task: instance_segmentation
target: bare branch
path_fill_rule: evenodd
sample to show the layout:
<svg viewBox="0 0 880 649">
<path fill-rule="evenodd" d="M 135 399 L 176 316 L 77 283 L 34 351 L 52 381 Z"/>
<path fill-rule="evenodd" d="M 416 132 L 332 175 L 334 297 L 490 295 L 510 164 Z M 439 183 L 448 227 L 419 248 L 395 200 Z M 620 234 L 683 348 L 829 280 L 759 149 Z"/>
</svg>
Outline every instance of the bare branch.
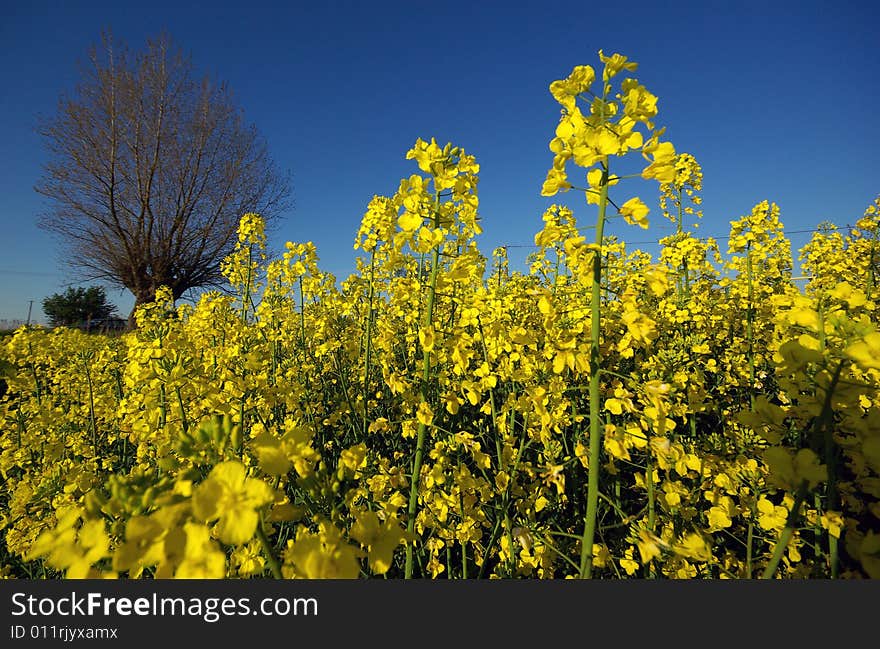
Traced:
<svg viewBox="0 0 880 649">
<path fill-rule="evenodd" d="M 82 70 L 82 81 L 71 97 L 61 96 L 56 114 L 39 128 L 49 155 L 36 191 L 51 200 L 51 208 L 39 224 L 61 240 L 71 269 L 128 289 L 135 295 L 136 305 L 153 300 L 158 286 L 169 285 L 176 298 L 189 290 L 215 286 L 220 279 L 219 261 L 231 251 L 240 217 L 250 211 L 261 213 L 270 225 L 288 205 L 290 191 L 289 178 L 279 174 L 269 156 L 267 145 L 254 127 L 246 124 L 225 85 L 194 79 L 191 61 L 173 47 L 167 35 L 150 41 L 143 52 L 133 57 L 127 48 L 105 35 L 101 50 L 92 48 L 89 65 Z"/>
</svg>

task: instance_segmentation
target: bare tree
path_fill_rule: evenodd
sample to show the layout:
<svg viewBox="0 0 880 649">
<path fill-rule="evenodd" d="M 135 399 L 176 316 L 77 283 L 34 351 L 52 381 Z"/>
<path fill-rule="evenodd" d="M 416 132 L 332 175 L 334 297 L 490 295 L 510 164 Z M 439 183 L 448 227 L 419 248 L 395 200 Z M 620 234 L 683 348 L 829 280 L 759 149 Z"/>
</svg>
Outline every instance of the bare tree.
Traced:
<svg viewBox="0 0 880 649">
<path fill-rule="evenodd" d="M 81 83 L 72 96 L 62 96 L 56 116 L 42 122 L 39 129 L 51 155 L 36 191 L 50 199 L 51 209 L 41 218 L 39 226 L 60 236 L 67 261 L 87 280 L 99 280 L 129 289 L 135 296 L 135 306 L 154 300 L 156 288 L 169 285 L 176 299 L 193 288 L 216 286 L 223 282 L 218 265 L 234 244 L 239 218 L 246 212 L 260 212 L 270 224 L 288 204 L 289 178 L 276 170 L 264 140 L 252 125 L 246 125 L 225 84 L 194 78 L 191 62 L 165 36 L 149 41 L 145 51 L 133 57 L 125 47 L 115 47 L 111 36 L 103 37 L 101 52 L 93 48 Z M 133 310 L 128 322 L 133 326 Z"/>
</svg>

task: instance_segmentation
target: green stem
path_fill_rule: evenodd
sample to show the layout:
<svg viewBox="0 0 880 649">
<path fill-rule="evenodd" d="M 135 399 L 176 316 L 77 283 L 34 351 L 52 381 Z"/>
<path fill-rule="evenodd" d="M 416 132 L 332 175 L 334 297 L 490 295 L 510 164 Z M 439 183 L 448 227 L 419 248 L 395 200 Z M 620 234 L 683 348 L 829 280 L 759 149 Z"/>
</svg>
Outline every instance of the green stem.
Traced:
<svg viewBox="0 0 880 649">
<path fill-rule="evenodd" d="M 453 579 L 452 568 L 452 550 L 451 541 L 446 543 L 447 576 L 447 579 Z"/>
<path fill-rule="evenodd" d="M 419 421 L 409 497 L 407 530 L 410 535 L 414 534 L 418 500 L 420 474 L 423 458 L 426 433 L 426 427 L 424 423 Z M 437 278 L 439 269 L 440 243 L 432 249 L 432 264 L 428 290 L 425 319 L 426 326 L 431 326 L 433 321 L 433 315 Z M 431 352 L 422 348 L 422 363 L 421 402 L 428 403 L 428 386 L 430 378 Z M 413 570 L 413 554 L 414 542 L 406 544 L 405 579 L 411 579 Z M 440 228 L 439 195 L 435 198 L 434 215 L 434 228 Z"/>
<path fill-rule="evenodd" d="M 875 242 L 872 241 L 870 249 L 867 284 L 867 300 L 872 301 L 875 283 Z"/>
<path fill-rule="evenodd" d="M 272 548 L 272 546 L 265 532 L 261 521 L 257 526 L 256 534 L 261 546 L 266 559 L 274 578 L 279 579 L 284 579 L 283 574 L 281 569 L 281 565 Z"/>
<path fill-rule="evenodd" d="M 298 284 L 300 299 L 300 337 L 303 350 L 303 358 L 305 359 L 306 342 L 305 329 L 304 306 L 304 297 L 302 275 L 298 279 Z"/>
<path fill-rule="evenodd" d="M 372 250 L 371 257 L 369 285 L 368 310 L 365 348 L 365 362 L 363 384 L 363 413 L 362 434 L 366 437 L 369 425 L 368 417 L 369 385 L 372 345 L 372 328 L 374 315 L 373 311 L 374 287 L 375 250 Z"/>
<path fill-rule="evenodd" d="M 17 427 L 17 449 L 21 449 L 22 441 L 22 433 L 25 432 L 24 417 L 22 413 L 20 408 L 18 408 L 16 413 Z"/>
<path fill-rule="evenodd" d="M 677 234 L 680 235 L 683 231 L 683 189 L 678 187 L 678 197 L 677 206 L 678 210 L 677 215 Z"/>
<path fill-rule="evenodd" d="M 84 359 L 84 367 L 88 385 L 89 397 L 89 413 L 92 438 L 92 442 L 96 460 L 98 459 L 99 451 L 98 453 L 97 431 L 95 411 L 93 383 L 91 377 L 88 361 Z"/>
<path fill-rule="evenodd" d="M 830 424 L 830 416 L 823 418 L 824 433 L 823 437 L 825 462 L 828 474 L 828 484 L 826 510 L 837 511 L 838 505 L 837 476 L 837 465 L 838 459 L 837 448 L 833 436 L 833 428 Z M 829 545 L 829 557 L 831 578 L 838 578 L 838 539 L 831 534 L 829 525 L 828 537 Z M 840 361 L 829 385 L 829 392 L 826 396 L 826 408 L 830 408 L 830 398 L 839 380 L 843 367 L 844 361 Z"/>
<path fill-rule="evenodd" d="M 502 443 L 498 430 L 496 405 L 494 395 L 494 388 L 489 387 L 489 395 L 493 432 L 495 438 L 495 442 L 498 466 L 498 470 L 502 470 L 503 466 Z M 485 343 L 485 336 L 480 317 L 478 315 L 477 320 L 478 330 L 480 334 L 481 344 L 483 355 L 483 360 L 489 368 L 489 361 L 488 350 Z"/>
<path fill-rule="evenodd" d="M 648 435 L 648 452 L 646 462 L 646 468 L 645 479 L 648 501 L 647 505 L 648 511 L 648 531 L 654 533 L 656 515 L 655 510 L 655 503 L 656 499 L 653 478 L 653 465 L 650 441 L 650 432 Z M 645 566 L 647 578 L 654 578 L 655 576 L 652 562 Z"/>
<path fill-rule="evenodd" d="M 468 568 L 467 549 L 467 545 L 466 541 L 461 543 L 462 553 L 462 579 L 468 579 Z"/>
<path fill-rule="evenodd" d="M 596 529 L 598 506 L 599 477 L 601 446 L 600 417 L 600 373 L 602 362 L 600 353 L 601 317 L 601 293 L 602 275 L 601 250 L 608 198 L 608 185 L 609 165 L 607 161 L 603 164 L 599 203 L 599 212 L 596 227 L 596 242 L 599 247 L 593 254 L 593 276 L 591 302 L 591 339 L 589 396 L 590 402 L 589 420 L 590 424 L 587 503 L 580 561 L 580 577 L 588 579 L 592 576 L 593 557 L 592 552 Z"/>
<path fill-rule="evenodd" d="M 503 520 L 508 530 L 508 537 L 510 541 L 510 520 L 508 510 L 512 486 L 518 471 L 518 466 L 526 445 L 528 420 L 527 415 L 524 417 L 523 430 L 523 436 L 520 441 L 520 445 L 511 470 L 507 486 L 503 495 L 501 508 L 504 513 L 503 519 L 500 515 L 496 520 L 489 542 L 486 547 L 483 562 L 477 575 L 477 580 L 482 578 L 488 565 L 488 560 L 496 543 L 500 537 Z M 508 566 L 510 573 L 512 576 L 515 565 L 510 560 Z M 514 430 L 513 425 L 510 430 Z M 512 547 L 512 540 L 510 547 Z"/>
<path fill-rule="evenodd" d="M 42 405 L 41 401 L 42 395 L 40 381 L 36 369 L 36 365 L 33 361 L 28 364 L 35 383 L 36 395 L 38 407 Z M 30 343 L 28 345 L 32 358 L 33 354 Z"/>
<path fill-rule="evenodd" d="M 750 376 L 749 395 L 751 408 L 754 409 L 755 398 L 754 394 L 756 377 L 756 373 L 754 359 L 754 338 L 753 329 L 754 311 L 753 272 L 751 254 L 751 242 L 747 243 L 747 276 L 748 296 L 747 319 L 747 330 L 748 356 Z"/>
<path fill-rule="evenodd" d="M 249 244 L 248 249 L 248 268 L 246 282 L 243 296 L 242 297 L 242 311 L 241 316 L 242 322 L 246 322 L 248 304 L 250 297 L 250 291 L 252 276 L 252 268 L 253 244 Z"/>
<path fill-rule="evenodd" d="M 165 383 L 161 383 L 159 387 L 160 395 L 160 414 L 159 427 L 164 428 L 166 423 L 167 411 Z"/>
<path fill-rule="evenodd" d="M 762 579 L 771 579 L 775 573 L 781 560 L 785 550 L 791 540 L 794 530 L 795 524 L 798 518 L 800 508 L 804 501 L 807 491 L 807 484 L 805 481 L 797 491 L 794 503 L 787 517 L 785 527 L 780 535 L 775 547 L 769 563 L 762 575 Z"/>
<path fill-rule="evenodd" d="M 754 523 L 750 521 L 747 532 L 746 561 L 746 578 L 751 579 L 753 574 L 753 545 Z"/>
<path fill-rule="evenodd" d="M 503 451 L 501 437 L 498 430 L 497 419 L 498 419 L 494 392 L 494 388 L 489 388 L 489 394 L 493 431 L 495 439 L 495 445 L 499 472 L 503 469 Z M 489 361 L 488 350 L 485 343 L 485 336 L 481 320 L 478 316 L 477 320 L 481 341 L 484 361 L 489 367 Z M 508 534 L 508 540 L 513 548 L 512 529 L 511 521 L 505 501 L 504 510 L 504 526 Z M 510 573 L 512 574 L 515 567 L 512 562 L 509 566 Z M 512 479 L 511 475 L 508 479 Z"/>
<path fill-rule="evenodd" d="M 347 405 L 352 421 L 350 423 L 352 432 L 357 431 L 357 423 L 356 419 L 357 415 L 356 408 L 351 398 L 349 388 L 348 382 L 345 377 L 345 371 L 335 351 L 331 356 L 339 378 L 339 382 L 343 393 L 343 397 Z"/>
<path fill-rule="evenodd" d="M 832 406 L 832 399 L 844 365 L 844 361 L 840 361 L 834 373 L 827 389 L 820 414 L 814 421 L 810 438 L 819 433 L 823 434 L 825 445 L 829 487 L 829 505 L 833 496 L 836 501 L 836 494 L 834 466 L 836 462 L 834 454 L 831 422 L 833 417 Z M 808 484 L 805 480 L 797 490 L 795 502 L 787 517 L 786 526 L 777 543 L 770 563 L 765 570 L 762 579 L 772 578 L 784 551 L 793 533 L 794 526 L 798 518 L 800 506 L 804 501 L 808 492 Z M 836 574 L 836 543 L 832 549 L 834 553 L 832 568 L 832 574 Z"/>
<path fill-rule="evenodd" d="M 305 365 L 308 358 L 308 350 L 306 342 L 304 308 L 304 297 L 302 275 L 298 279 L 298 284 L 300 299 L 300 338 L 302 361 Z M 314 418 L 311 405 L 311 388 L 310 373 L 305 371 L 305 380 L 306 394 L 307 398 L 305 408 L 306 414 L 310 424 L 314 425 Z"/>
<path fill-rule="evenodd" d="M 648 455 L 646 470 L 646 483 L 648 502 L 648 525 L 649 531 L 653 532 L 655 527 L 655 499 L 656 501 L 653 479 L 653 464 L 650 453 Z"/>
<path fill-rule="evenodd" d="M 682 260 L 682 267 L 679 274 L 679 280 L 677 283 L 677 296 L 679 305 L 682 305 L 684 300 L 689 297 L 689 283 L 687 258 Z M 677 233 L 680 243 L 680 237 L 683 232 L 683 189 L 679 188 L 678 193 Z"/>
<path fill-rule="evenodd" d="M 175 390 L 181 415 L 182 426 L 185 433 L 187 432 L 189 427 L 186 412 L 181 393 L 179 385 Z"/>
</svg>

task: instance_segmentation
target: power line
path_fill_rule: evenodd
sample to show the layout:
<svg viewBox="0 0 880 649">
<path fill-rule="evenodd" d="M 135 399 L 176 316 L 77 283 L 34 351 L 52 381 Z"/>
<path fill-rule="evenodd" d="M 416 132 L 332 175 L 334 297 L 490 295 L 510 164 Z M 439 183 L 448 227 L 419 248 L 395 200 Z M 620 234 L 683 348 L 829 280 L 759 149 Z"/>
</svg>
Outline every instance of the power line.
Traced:
<svg viewBox="0 0 880 649">
<path fill-rule="evenodd" d="M 823 231 L 815 227 L 814 229 L 790 230 L 785 230 L 781 232 L 785 235 L 811 233 Z M 533 244 L 503 244 L 495 247 L 500 248 L 540 248 L 540 246 Z M 655 244 L 660 245 L 660 240 L 645 240 L 643 241 L 622 241 L 628 245 L 642 245 Z M 701 237 L 695 237 L 699 241 L 707 241 L 708 239 L 719 240 L 727 240 L 731 238 L 730 234 L 723 236 Z M 591 229 L 591 225 L 586 228 L 579 228 L 578 231 L 585 229 Z M 852 226 L 844 226 L 847 228 L 852 229 Z"/>
<path fill-rule="evenodd" d="M 27 275 L 42 276 L 53 277 L 58 275 L 53 273 L 38 271 L 26 271 L 10 269 L 0 269 L 0 274 L 21 275 Z"/>
</svg>

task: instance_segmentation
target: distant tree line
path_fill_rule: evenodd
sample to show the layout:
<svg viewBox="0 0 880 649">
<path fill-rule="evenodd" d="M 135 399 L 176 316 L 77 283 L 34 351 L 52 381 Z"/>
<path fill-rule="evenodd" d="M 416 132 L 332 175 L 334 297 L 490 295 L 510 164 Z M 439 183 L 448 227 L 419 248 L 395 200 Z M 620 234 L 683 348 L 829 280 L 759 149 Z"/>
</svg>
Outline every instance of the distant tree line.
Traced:
<svg viewBox="0 0 880 649">
<path fill-rule="evenodd" d="M 45 298 L 42 302 L 43 311 L 51 327 L 68 326 L 79 326 L 89 328 L 93 327 L 98 328 L 108 319 L 118 317 L 115 305 L 108 302 L 104 289 L 100 287 L 93 286 L 88 288 L 69 288 L 63 293 L 57 293 Z"/>
</svg>

